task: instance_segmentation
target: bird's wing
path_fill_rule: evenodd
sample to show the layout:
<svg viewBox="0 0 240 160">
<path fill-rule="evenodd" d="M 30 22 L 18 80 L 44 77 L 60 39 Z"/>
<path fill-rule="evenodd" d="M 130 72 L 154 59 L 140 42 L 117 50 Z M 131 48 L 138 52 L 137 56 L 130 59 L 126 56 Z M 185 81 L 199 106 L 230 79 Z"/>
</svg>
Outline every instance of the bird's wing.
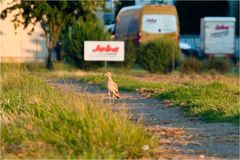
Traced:
<svg viewBox="0 0 240 160">
<path fill-rule="evenodd" d="M 111 92 L 113 92 L 116 97 L 119 97 L 118 87 L 116 83 L 113 81 L 111 81 L 109 88 Z"/>
<path fill-rule="evenodd" d="M 113 80 L 113 85 L 116 91 L 118 92 L 118 86 Z"/>
</svg>

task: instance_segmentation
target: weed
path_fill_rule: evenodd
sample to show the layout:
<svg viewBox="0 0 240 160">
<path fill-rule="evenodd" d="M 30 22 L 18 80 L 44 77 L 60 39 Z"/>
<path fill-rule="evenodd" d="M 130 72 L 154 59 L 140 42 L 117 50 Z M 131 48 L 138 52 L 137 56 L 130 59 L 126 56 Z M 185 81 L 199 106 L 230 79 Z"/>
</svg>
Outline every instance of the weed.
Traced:
<svg viewBox="0 0 240 160">
<path fill-rule="evenodd" d="M 202 71 L 203 67 L 203 63 L 199 60 L 193 57 L 189 57 L 180 64 L 180 69 L 181 73 L 186 73 L 188 74 L 191 73 L 189 74 L 194 73 L 200 73 Z"/>
</svg>

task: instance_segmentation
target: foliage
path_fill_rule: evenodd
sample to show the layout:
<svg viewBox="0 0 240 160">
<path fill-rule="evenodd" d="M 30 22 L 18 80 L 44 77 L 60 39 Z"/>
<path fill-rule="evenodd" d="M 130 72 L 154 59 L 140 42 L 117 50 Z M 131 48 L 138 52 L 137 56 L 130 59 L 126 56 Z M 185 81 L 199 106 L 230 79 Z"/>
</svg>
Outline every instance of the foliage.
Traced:
<svg viewBox="0 0 240 160">
<path fill-rule="evenodd" d="M 120 0 L 118 1 L 114 1 L 115 4 L 116 2 L 115 6 L 116 4 L 115 16 L 117 16 L 120 10 L 124 7 L 135 5 L 135 0 L 127 0 L 129 1 L 124 0 Z"/>
<path fill-rule="evenodd" d="M 130 69 L 134 64 L 137 58 L 137 51 L 136 46 L 135 46 L 133 41 L 129 40 L 125 41 L 125 52 L 124 61 L 122 62 L 113 62 L 109 64 L 113 64 L 113 66 L 119 66 L 125 69 Z"/>
<path fill-rule="evenodd" d="M 210 70 L 215 70 L 221 73 L 223 73 L 229 71 L 231 67 L 231 65 L 228 59 L 220 58 L 214 58 L 210 59 L 207 63 L 207 68 Z"/>
<path fill-rule="evenodd" d="M 136 60 L 136 49 L 134 43 L 135 42 L 133 42 L 129 40 L 125 42 L 125 57 L 124 61 L 122 65 L 125 66 L 123 67 L 128 69 L 132 67 Z"/>
<path fill-rule="evenodd" d="M 172 68 L 172 64 L 176 62 L 179 58 L 180 52 L 180 50 L 177 44 L 171 40 L 164 39 L 160 39 L 158 40 L 152 41 L 145 44 L 142 44 L 139 50 L 138 58 L 139 64 L 143 66 L 146 69 L 151 72 L 162 72 L 167 73 L 165 72 L 170 72 Z"/>
<path fill-rule="evenodd" d="M 61 32 L 62 32 L 63 28 L 73 23 L 81 17 L 85 17 L 93 14 L 93 12 L 97 10 L 100 5 L 103 5 L 104 1 L 95 1 L 94 3 L 90 1 L 53 1 L 49 0 L 41 1 L 22 1 L 18 4 L 18 0 L 13 0 L 12 6 L 7 8 L 3 10 L 1 14 L 1 18 L 6 18 L 8 14 L 15 10 L 20 10 L 14 16 L 13 22 L 15 27 L 19 27 L 23 24 L 25 29 L 29 26 L 33 27 L 31 31 L 32 33 L 36 24 L 40 22 L 45 34 L 46 42 L 46 46 L 48 50 L 47 68 L 53 69 L 52 58 L 52 52 L 51 52 L 57 41 Z M 23 17 L 24 21 L 21 20 L 21 17 Z"/>
<path fill-rule="evenodd" d="M 90 96 L 78 94 L 72 90 L 67 90 L 55 89 L 50 86 L 44 81 L 34 76 L 26 70 L 25 66 L 2 65 L 2 84 L 0 97 L 2 101 L 1 120 L 1 156 L 5 159 L 36 159 L 40 158 L 53 159 L 98 159 L 96 158 L 106 159 L 121 158 L 119 159 L 134 158 L 141 158 L 146 152 L 141 149 L 146 144 L 154 148 L 154 143 L 152 137 L 146 133 L 140 124 L 130 123 L 129 116 L 125 111 L 114 112 L 103 104 L 102 100 L 95 100 Z"/>
<path fill-rule="evenodd" d="M 180 72 L 183 73 L 200 73 L 202 71 L 203 67 L 203 63 L 199 60 L 193 57 L 188 57 L 188 58 L 182 61 L 180 65 Z"/>
<path fill-rule="evenodd" d="M 110 36 L 109 34 L 104 32 L 103 26 L 99 23 L 98 23 L 96 19 L 89 17 L 88 16 L 88 20 L 84 22 L 84 19 L 81 19 L 77 22 L 67 29 L 67 33 L 66 36 L 63 36 L 64 49 L 67 54 L 66 58 L 68 62 L 75 64 L 78 67 L 84 69 L 89 69 L 99 67 L 103 65 L 103 63 L 101 62 L 92 62 L 84 61 L 84 41 L 91 40 L 97 40 L 95 41 L 102 40 L 109 40 Z"/>
</svg>

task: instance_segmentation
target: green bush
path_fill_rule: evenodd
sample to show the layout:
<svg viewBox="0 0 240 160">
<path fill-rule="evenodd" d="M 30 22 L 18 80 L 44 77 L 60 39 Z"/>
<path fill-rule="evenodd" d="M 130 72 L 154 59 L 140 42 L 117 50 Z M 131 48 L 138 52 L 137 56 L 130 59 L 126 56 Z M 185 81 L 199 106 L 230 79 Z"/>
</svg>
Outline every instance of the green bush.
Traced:
<svg viewBox="0 0 240 160">
<path fill-rule="evenodd" d="M 124 61 L 122 62 L 113 62 L 113 66 L 115 64 L 117 66 L 119 66 L 123 68 L 128 69 L 132 67 L 135 62 L 137 57 L 136 54 L 136 48 L 133 41 L 129 40 L 128 40 L 126 41 L 125 42 L 125 54 Z"/>
<path fill-rule="evenodd" d="M 214 58 L 210 59 L 207 63 L 207 69 L 210 70 L 215 70 L 221 73 L 223 73 L 229 71 L 231 67 L 231 65 L 228 59 L 220 58 Z"/>
<path fill-rule="evenodd" d="M 64 32 L 66 32 L 63 36 L 63 43 L 64 49 L 67 54 L 65 57 L 65 61 L 69 63 L 73 64 L 80 68 L 85 69 L 89 69 L 96 68 L 104 65 L 103 64 L 102 62 L 94 62 L 84 61 L 84 41 L 89 40 L 107 40 L 111 39 L 109 34 L 104 32 L 104 28 L 103 27 L 96 19 L 92 18 L 88 18 L 87 22 L 82 19 L 81 19 L 75 23 Z"/>
<path fill-rule="evenodd" d="M 198 73 L 202 71 L 203 67 L 203 63 L 199 60 L 193 57 L 190 57 L 188 58 L 183 61 L 182 62 L 180 65 L 180 72 L 183 73 Z"/>
<path fill-rule="evenodd" d="M 146 69 L 151 72 L 163 72 L 165 73 L 171 71 L 172 67 L 172 62 L 174 62 L 178 61 L 180 53 L 180 50 L 177 44 L 174 42 L 170 40 L 162 39 L 158 40 L 152 41 L 151 42 L 144 44 L 141 45 L 139 50 L 138 57 L 138 62 Z M 175 59 L 174 60 L 174 61 L 171 60 Z"/>
</svg>

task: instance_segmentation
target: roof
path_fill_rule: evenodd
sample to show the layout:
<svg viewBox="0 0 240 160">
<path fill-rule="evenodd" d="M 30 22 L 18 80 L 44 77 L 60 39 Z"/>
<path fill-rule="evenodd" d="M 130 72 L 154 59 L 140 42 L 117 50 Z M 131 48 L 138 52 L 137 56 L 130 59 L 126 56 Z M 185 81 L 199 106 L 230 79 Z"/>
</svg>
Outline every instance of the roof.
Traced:
<svg viewBox="0 0 240 160">
<path fill-rule="evenodd" d="M 165 5 L 167 4 L 160 5 L 152 4 L 148 4 L 146 5 L 136 5 L 124 7 L 119 11 L 119 13 L 122 12 L 128 11 L 141 9 L 142 8 L 146 6 L 169 6 L 167 7 L 172 6 L 173 8 L 173 5 L 167 5 L 169 4 Z"/>
<path fill-rule="evenodd" d="M 131 10 L 141 9 L 144 5 L 133 5 L 135 6 L 130 6 L 124 7 L 119 11 L 121 12 Z"/>
<path fill-rule="evenodd" d="M 234 21 L 235 23 L 236 19 L 235 17 L 204 17 L 203 20 L 206 21 Z"/>
</svg>

